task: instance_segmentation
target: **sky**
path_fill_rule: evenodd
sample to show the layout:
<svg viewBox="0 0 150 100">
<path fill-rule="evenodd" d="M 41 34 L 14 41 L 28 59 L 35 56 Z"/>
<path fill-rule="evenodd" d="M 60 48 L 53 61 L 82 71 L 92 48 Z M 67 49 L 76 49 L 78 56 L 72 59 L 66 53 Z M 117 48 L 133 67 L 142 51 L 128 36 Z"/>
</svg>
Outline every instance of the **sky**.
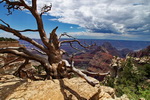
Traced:
<svg viewBox="0 0 150 100">
<path fill-rule="evenodd" d="M 101 39 L 122 40 L 147 41 L 150 41 L 150 0 L 37 0 L 37 2 L 39 14 L 41 9 L 45 4 L 48 5 L 52 4 L 52 10 L 47 13 L 43 15 L 43 19 L 45 31 L 46 31 L 47 35 L 57 26 L 59 27 L 57 31 L 58 36 L 59 35 L 65 32 L 68 34 L 80 39 Z M 12 15 L 7 16 L 7 11 L 3 5 L 5 4 L 0 4 L 0 19 L 1 19 L 10 24 L 11 27 L 19 30 L 32 28 L 30 29 L 36 29 L 36 23 L 34 17 L 27 11 L 14 11 Z M 3 32 L 5 31 L 0 31 L 0 37 L 9 37 L 16 38 L 11 33 Z M 36 33 L 32 33 L 26 32 L 28 33 L 23 33 L 23 34 L 32 38 L 39 38 L 39 35 Z M 27 4 L 31 5 L 31 0 L 25 0 Z"/>
</svg>

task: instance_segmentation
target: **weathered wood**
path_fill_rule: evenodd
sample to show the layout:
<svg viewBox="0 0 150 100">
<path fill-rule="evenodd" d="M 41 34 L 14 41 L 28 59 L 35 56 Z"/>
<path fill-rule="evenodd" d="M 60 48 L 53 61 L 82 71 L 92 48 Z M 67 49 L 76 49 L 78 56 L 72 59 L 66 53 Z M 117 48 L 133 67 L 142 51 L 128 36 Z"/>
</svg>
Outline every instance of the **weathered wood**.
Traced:
<svg viewBox="0 0 150 100">
<path fill-rule="evenodd" d="M 22 64 L 18 70 L 19 71 L 24 67 L 26 66 L 29 61 L 30 60 L 34 60 L 40 63 L 46 72 L 46 79 L 51 79 L 58 78 L 56 79 L 67 77 L 69 78 L 70 77 L 72 73 L 74 73 L 85 79 L 90 85 L 94 86 L 97 84 L 88 78 L 86 74 L 89 73 L 87 74 L 98 75 L 94 73 L 93 73 L 85 71 L 82 71 L 74 67 L 74 64 L 73 59 L 71 66 L 67 60 L 63 60 L 62 57 L 65 52 L 64 50 L 60 49 L 61 44 L 66 43 L 70 43 L 70 45 L 73 49 L 74 48 L 72 44 L 74 42 L 78 43 L 81 47 L 85 48 L 89 48 L 90 46 L 91 45 L 84 46 L 84 45 L 80 43 L 80 41 L 67 34 L 63 34 L 58 38 L 56 31 L 58 27 L 54 28 L 50 34 L 49 38 L 48 38 L 44 29 L 44 26 L 42 18 L 42 14 L 43 14 L 51 10 L 52 5 L 45 5 L 43 6 L 45 7 L 41 8 L 41 12 L 38 12 L 37 7 L 37 0 L 32 0 L 32 5 L 30 6 L 26 4 L 25 0 L 11 1 L 13 0 L 2 0 L 0 3 L 4 2 L 6 5 L 7 6 L 6 9 L 8 9 L 8 13 L 13 13 L 9 10 L 13 9 L 16 10 L 25 9 L 29 11 L 36 21 L 36 24 L 37 28 L 33 29 L 29 29 L 19 30 L 11 28 L 11 26 L 1 19 L 0 20 L 3 24 L 0 24 L 0 29 L 4 31 L 8 32 L 16 36 L 20 39 L 24 40 L 30 43 L 36 47 L 38 49 L 31 49 L 39 52 L 36 54 L 34 54 L 29 50 L 23 47 L 12 47 L 2 48 L 0 49 L 0 53 L 10 53 L 21 57 L 27 60 Z M 28 37 L 23 35 L 22 32 L 37 32 L 40 36 L 41 41 L 43 42 L 43 46 L 32 39 Z M 61 36 L 63 36 L 65 35 L 74 39 L 72 40 L 68 40 L 60 41 Z M 106 75 L 109 73 L 104 73 L 106 74 L 98 74 L 99 75 Z"/>
</svg>

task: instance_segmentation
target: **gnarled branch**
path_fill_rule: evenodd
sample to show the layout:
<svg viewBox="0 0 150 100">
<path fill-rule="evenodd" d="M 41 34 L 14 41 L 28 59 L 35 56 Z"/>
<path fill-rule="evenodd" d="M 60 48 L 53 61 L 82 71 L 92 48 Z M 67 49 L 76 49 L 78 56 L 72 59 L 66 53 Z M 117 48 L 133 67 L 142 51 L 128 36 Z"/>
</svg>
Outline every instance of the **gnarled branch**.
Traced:
<svg viewBox="0 0 150 100">
<path fill-rule="evenodd" d="M 0 21 L 7 25 L 7 27 L 11 28 L 10 27 L 10 25 L 6 23 L 6 22 L 1 19 L 0 20 Z"/>
<path fill-rule="evenodd" d="M 26 29 L 24 30 L 16 30 L 19 32 L 28 32 L 29 31 L 34 32 L 38 32 L 37 28 L 36 30 L 30 29 Z"/>
<path fill-rule="evenodd" d="M 28 9 L 29 9 L 29 6 L 25 5 L 25 4 L 24 0 L 17 1 L 3 0 L 1 1 L 2 2 L 0 3 L 5 2 L 7 3 L 3 6 L 6 7 L 8 11 L 8 15 L 12 14 L 12 13 L 11 9 L 15 10 L 13 9 L 19 10 L 23 9 L 21 7 Z"/>
<path fill-rule="evenodd" d="M 23 48 L 21 47 L 5 47 L 7 48 L 2 48 L 0 49 L 0 53 L 9 53 L 19 56 L 26 58 L 29 57 L 28 55 L 20 51 L 23 51 Z"/>
<path fill-rule="evenodd" d="M 15 65 L 16 64 L 20 64 L 24 61 L 16 61 L 9 63 L 3 66 L 2 67 L 2 68 L 8 66 Z"/>
<path fill-rule="evenodd" d="M 20 73 L 21 75 L 20 71 L 29 63 L 29 59 L 25 59 L 24 63 L 22 64 L 21 65 L 18 69 L 18 70 L 13 74 L 17 76 L 17 74 L 20 78 L 21 77 Z"/>
<path fill-rule="evenodd" d="M 65 41 L 61 41 L 60 44 L 60 45 L 64 43 L 68 43 L 77 42 L 81 47 L 85 48 L 89 48 L 91 46 L 86 46 L 82 45 L 80 41 L 78 40 L 63 40 Z"/>
<path fill-rule="evenodd" d="M 31 9 L 31 7 L 26 4 L 24 0 L 20 0 L 20 1 L 26 9 Z"/>
<path fill-rule="evenodd" d="M 78 51 L 82 52 L 83 51 L 79 49 L 74 47 L 72 44 L 72 42 L 69 43 L 72 48 Z"/>
<path fill-rule="evenodd" d="M 83 73 L 94 76 L 105 76 L 110 74 L 109 70 L 107 73 L 100 73 L 90 72 L 86 70 L 81 70 Z"/>
<path fill-rule="evenodd" d="M 58 30 L 58 25 L 56 28 L 54 28 L 50 34 L 49 42 L 51 46 L 52 43 L 53 45 L 57 51 L 58 48 L 59 50 L 60 45 L 59 47 L 59 42 L 58 37 L 56 33 L 57 28 Z"/>
<path fill-rule="evenodd" d="M 35 11 L 37 8 L 37 4 L 36 6 L 37 0 L 32 0 L 32 7 Z"/>
<path fill-rule="evenodd" d="M 40 49 L 45 52 L 46 52 L 45 48 L 43 46 L 32 39 L 23 35 L 18 31 L 9 27 L 3 26 L 5 25 L 0 24 L 0 29 L 1 29 L 7 32 L 13 33 L 13 34 L 21 39 L 26 41 L 32 44 Z"/>
<path fill-rule="evenodd" d="M 52 6 L 52 5 L 51 3 L 48 7 L 48 5 L 44 5 L 44 7 L 42 7 L 40 16 L 41 16 L 45 13 L 51 10 Z"/>
<path fill-rule="evenodd" d="M 28 9 L 34 17 L 36 20 L 37 25 L 40 36 L 42 41 L 46 47 L 50 49 L 50 47 L 48 43 L 48 39 L 46 35 L 46 33 L 44 29 L 43 22 L 40 15 L 39 14 L 36 8 L 36 0 L 32 0 L 32 7 L 28 6 L 25 2 L 24 0 L 17 1 L 3 0 L 3 2 L 6 2 L 6 5 L 9 13 L 11 14 L 13 12 L 9 11 L 12 9 L 16 9 L 17 10 L 21 8 L 19 7 L 23 7 L 24 9 Z"/>
<path fill-rule="evenodd" d="M 78 75 L 86 80 L 90 85 L 94 86 L 98 83 L 95 83 L 91 80 L 89 78 L 89 76 L 88 78 L 86 74 L 85 74 L 80 70 L 74 67 L 74 62 L 73 60 L 71 66 L 67 60 L 63 60 L 61 61 L 66 64 L 64 65 L 68 68 L 69 68 Z"/>
<path fill-rule="evenodd" d="M 31 48 L 31 50 L 34 50 L 43 55 L 45 55 L 47 54 L 35 48 Z"/>
<path fill-rule="evenodd" d="M 81 70 L 75 68 L 74 66 L 74 62 L 72 62 L 72 66 L 70 67 L 72 67 L 72 71 L 79 75 L 81 77 L 85 79 L 90 85 L 94 86 L 98 83 L 95 83 L 86 76 L 88 75 L 84 74 Z"/>
<path fill-rule="evenodd" d="M 70 38 L 77 39 L 75 37 L 71 36 L 64 32 L 64 33 L 59 36 L 59 38 L 60 40 L 62 36 L 66 36 Z"/>
<path fill-rule="evenodd" d="M 2 68 L 9 65 L 14 62 L 20 59 L 20 57 L 18 57 L 10 61 L 5 64 L 3 64 L 5 65 L 0 68 Z"/>
<path fill-rule="evenodd" d="M 10 53 L 15 55 L 20 56 L 26 59 L 38 61 L 36 62 L 39 62 L 45 66 L 43 67 L 47 67 L 45 68 L 51 70 L 52 68 L 53 67 L 49 64 L 48 59 L 38 54 L 34 54 L 26 49 L 27 48 L 19 47 L 8 47 L 6 48 L 2 48 L 0 49 L 0 53 Z"/>
<path fill-rule="evenodd" d="M 21 57 L 26 58 L 40 62 L 45 63 L 46 63 L 47 59 L 43 57 L 38 54 L 34 54 L 26 49 L 22 47 L 9 47 L 5 48 L 1 48 L 0 50 L 0 53 L 10 53 Z"/>
</svg>

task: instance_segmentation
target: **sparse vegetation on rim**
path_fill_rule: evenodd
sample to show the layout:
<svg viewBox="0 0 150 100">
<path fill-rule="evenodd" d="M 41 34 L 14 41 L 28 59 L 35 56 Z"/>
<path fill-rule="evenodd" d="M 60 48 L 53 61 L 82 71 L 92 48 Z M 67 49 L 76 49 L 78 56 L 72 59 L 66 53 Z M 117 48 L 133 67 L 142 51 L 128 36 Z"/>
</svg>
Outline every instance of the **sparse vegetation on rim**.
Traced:
<svg viewBox="0 0 150 100">
<path fill-rule="evenodd" d="M 12 38 L 8 38 L 0 37 L 0 41 L 17 41 L 17 40 Z"/>
</svg>

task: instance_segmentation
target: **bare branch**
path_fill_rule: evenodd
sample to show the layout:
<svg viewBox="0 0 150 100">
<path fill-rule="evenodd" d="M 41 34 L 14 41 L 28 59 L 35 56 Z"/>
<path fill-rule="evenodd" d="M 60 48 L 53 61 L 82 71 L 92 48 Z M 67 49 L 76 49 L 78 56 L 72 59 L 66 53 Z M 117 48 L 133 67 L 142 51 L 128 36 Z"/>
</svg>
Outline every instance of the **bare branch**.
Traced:
<svg viewBox="0 0 150 100">
<path fill-rule="evenodd" d="M 32 5 L 33 7 L 28 6 L 25 2 L 24 0 L 16 1 L 2 0 L 6 2 L 6 5 L 5 6 L 7 7 L 9 14 L 13 13 L 9 10 L 13 9 L 17 9 L 17 10 L 21 8 L 21 7 L 25 7 L 24 8 L 29 10 L 35 18 L 37 23 L 38 30 L 42 41 L 46 47 L 49 47 L 48 43 L 48 39 L 44 30 L 44 28 L 42 20 L 40 16 L 35 8 L 36 8 L 36 0 L 34 0 L 32 1 Z"/>
<path fill-rule="evenodd" d="M 74 37 L 69 35 L 65 32 L 59 36 L 59 38 L 60 40 L 62 36 L 66 36 L 70 38 L 77 39 L 75 38 Z"/>
<path fill-rule="evenodd" d="M 4 30 L 4 31 L 12 33 L 16 36 L 23 40 L 27 41 L 35 46 L 39 48 L 43 51 L 46 52 L 45 48 L 43 46 L 32 39 L 23 35 L 18 31 L 14 29 L 7 27 L 1 24 L 0 25 L 0 29 Z"/>
<path fill-rule="evenodd" d="M 32 14 L 36 20 L 37 25 L 40 37 L 43 43 L 46 47 L 50 49 L 51 48 L 48 42 L 49 42 L 49 41 L 46 35 L 46 31 L 45 33 L 43 22 L 41 17 L 36 10 L 32 9 L 29 9 L 29 10 Z"/>
<path fill-rule="evenodd" d="M 91 45 L 87 44 L 84 40 L 84 44 L 91 47 L 93 46 L 97 46 L 96 45 L 95 41 L 94 43 L 91 43 Z"/>
<path fill-rule="evenodd" d="M 47 59 L 43 57 L 38 54 L 34 54 L 26 49 L 22 47 L 9 47 L 5 48 L 1 48 L 0 50 L 0 53 L 10 53 L 21 57 L 26 58 L 40 62 L 45 63 L 46 63 Z"/>
<path fill-rule="evenodd" d="M 36 0 L 34 0 L 32 1 L 32 5 L 33 7 L 28 6 L 25 2 L 24 0 L 14 1 L 4 0 L 2 1 L 6 2 L 6 5 L 5 5 L 8 10 L 8 11 L 11 15 L 12 12 L 9 10 L 14 9 L 12 10 L 16 9 L 19 10 L 17 9 L 21 9 L 21 7 L 22 7 L 29 10 L 32 14 L 36 20 L 38 29 L 41 39 L 45 46 L 49 48 L 50 50 L 50 47 L 48 43 L 48 39 L 46 35 L 46 33 L 44 29 L 43 22 L 40 15 L 39 15 L 37 10 L 35 9 L 36 7 Z"/>
<path fill-rule="evenodd" d="M 0 53 L 10 53 L 15 55 L 20 56 L 26 59 L 33 60 L 34 60 L 41 63 L 44 67 L 44 68 L 48 70 L 46 70 L 48 74 L 49 76 L 50 74 L 50 70 L 52 70 L 52 67 L 49 63 L 47 59 L 47 58 L 44 57 L 38 54 L 34 54 L 26 49 L 21 47 L 9 47 L 7 48 L 2 48 L 0 49 Z"/>
<path fill-rule="evenodd" d="M 14 62 L 20 59 L 20 57 L 18 57 L 10 61 L 5 64 L 4 63 L 4 67 L 3 65 L 2 68 L 9 65 Z"/>
<path fill-rule="evenodd" d="M 21 2 L 17 1 L 12 1 L 8 0 L 3 0 L 3 3 L 5 1 L 6 3 L 6 4 L 10 5 L 19 6 L 23 6 L 23 4 Z"/>
<path fill-rule="evenodd" d="M 24 63 L 22 64 L 21 65 L 18 69 L 18 70 L 13 74 L 17 76 L 17 74 L 20 78 L 21 77 L 20 74 L 20 72 L 22 69 L 23 68 L 29 63 L 29 59 L 25 59 Z"/>
<path fill-rule="evenodd" d="M 45 55 L 47 54 L 35 48 L 31 48 L 31 50 L 34 50 L 43 55 Z"/>
<path fill-rule="evenodd" d="M 32 7 L 35 11 L 37 8 L 37 4 L 36 6 L 37 0 L 32 0 Z"/>
<path fill-rule="evenodd" d="M 26 30 L 16 30 L 19 32 L 28 32 L 29 31 L 34 32 L 38 32 L 38 30 L 28 29 L 24 29 Z"/>
<path fill-rule="evenodd" d="M 45 5 L 41 10 L 41 14 L 38 13 L 37 8 L 37 0 L 32 0 L 32 6 L 28 6 L 25 1 L 26 0 L 16 0 L 18 1 L 12 0 L 2 0 L 0 3 L 3 2 L 7 3 L 6 4 L 5 6 L 8 11 L 11 15 L 12 12 L 9 10 L 19 10 L 26 9 L 30 11 L 34 18 L 35 18 L 37 27 L 36 30 L 31 29 L 19 30 L 14 29 L 9 26 L 9 24 L 8 24 L 2 20 L 0 20 L 3 23 L 1 24 L 0 25 L 0 29 L 4 31 L 9 32 L 13 34 L 21 39 L 26 41 L 34 45 L 34 46 L 38 48 L 36 49 L 29 50 L 23 47 L 14 47 L 0 48 L 0 53 L 10 53 L 21 57 L 25 59 L 25 61 L 21 66 L 20 68 L 24 67 L 29 61 L 30 60 L 34 60 L 38 62 L 43 66 L 46 73 L 48 79 L 53 78 L 62 78 L 64 77 L 63 74 L 67 76 L 68 76 L 73 73 L 75 73 L 77 74 L 86 80 L 90 85 L 95 86 L 96 84 L 85 74 L 98 75 L 96 74 L 91 72 L 81 71 L 80 70 L 75 68 L 74 66 L 73 55 L 71 59 L 72 63 L 71 65 L 70 65 L 67 60 L 62 60 L 62 56 L 65 52 L 65 51 L 60 49 L 61 44 L 65 43 L 69 43 L 71 47 L 79 51 L 82 51 L 72 45 L 75 43 L 79 44 L 81 47 L 85 48 L 88 48 L 92 46 L 88 45 L 85 45 L 87 46 L 82 45 L 80 41 L 75 39 L 75 38 L 65 33 L 60 35 L 60 37 L 57 36 L 56 31 L 58 27 L 57 27 L 51 31 L 53 32 L 50 33 L 50 37 L 48 38 L 44 29 L 44 23 L 43 25 L 42 15 L 47 12 L 51 10 L 52 4 L 48 5 Z M 32 39 L 21 34 L 23 32 L 29 32 L 27 31 L 34 32 L 38 32 L 43 43 L 43 45 L 40 44 Z M 75 40 L 65 40 L 60 42 L 59 40 L 62 36 L 66 36 L 70 38 L 72 38 Z M 13 60 L 7 63 L 7 64 L 17 60 L 17 58 Z M 39 53 L 33 53 L 32 51 L 34 50 L 38 52 Z M 106 75 L 107 73 L 103 74 L 97 74 L 100 75 Z M 43 56 L 43 55 L 47 55 L 48 56 Z"/>
<path fill-rule="evenodd" d="M 31 7 L 26 4 L 24 0 L 20 0 L 20 1 L 24 6 L 26 9 L 31 9 Z"/>
<path fill-rule="evenodd" d="M 56 48 L 54 49 L 59 49 L 60 45 L 59 47 L 59 42 L 58 37 L 56 33 L 56 31 L 58 27 L 58 25 L 55 29 L 54 28 L 50 34 L 49 43 L 53 44 L 52 43 L 53 43 L 54 47 Z"/>
<path fill-rule="evenodd" d="M 16 64 L 20 64 L 24 62 L 22 61 L 15 61 L 10 63 L 9 63 L 6 65 L 2 66 L 2 68 L 8 66 L 15 65 Z"/>
<path fill-rule="evenodd" d="M 52 6 L 52 5 L 51 3 L 48 7 L 48 5 L 44 5 L 44 7 L 42 7 L 40 16 L 41 16 L 45 13 L 51 10 Z"/>
<path fill-rule="evenodd" d="M 79 75 L 81 77 L 85 79 L 90 85 L 94 86 L 98 83 L 95 83 L 91 80 L 88 78 L 86 74 L 82 73 L 82 70 L 81 72 L 78 68 L 77 70 L 74 66 L 70 66 L 72 67 L 72 71 Z"/>
<path fill-rule="evenodd" d="M 90 72 L 86 70 L 81 70 L 83 73 L 94 76 L 103 76 L 111 74 L 110 73 L 109 71 L 106 73 L 100 73 Z"/>
<path fill-rule="evenodd" d="M 0 2 L 1 3 L 5 1 L 3 0 L 1 1 Z"/>
<path fill-rule="evenodd" d="M 29 57 L 28 55 L 20 51 L 23 51 L 21 49 L 23 48 L 19 47 L 8 47 L 6 48 L 2 48 L 0 49 L 0 53 L 9 53 L 19 56 L 26 58 Z"/>
<path fill-rule="evenodd" d="M 65 41 L 61 41 L 60 44 L 60 45 L 64 43 L 68 43 L 77 42 L 81 47 L 85 48 L 89 48 L 91 46 L 85 46 L 81 44 L 79 40 L 63 40 Z"/>
<path fill-rule="evenodd" d="M 10 25 L 6 23 L 6 22 L 1 19 L 0 20 L 0 21 L 7 25 L 7 27 L 11 28 L 10 27 Z"/>
<path fill-rule="evenodd" d="M 89 77 L 87 77 L 87 75 L 83 73 L 83 72 L 78 69 L 77 70 L 74 66 L 74 61 L 72 61 L 71 66 L 67 60 L 62 60 L 63 63 L 65 63 L 65 66 L 71 68 L 71 70 L 77 74 L 81 77 L 85 79 L 90 85 L 94 86 L 98 83 L 94 83 L 91 79 L 90 81 Z"/>
<path fill-rule="evenodd" d="M 18 1 L 12 1 L 8 0 L 4 0 L 2 1 L 7 3 L 4 5 L 4 8 L 5 6 L 8 11 L 8 15 L 12 14 L 11 8 L 13 10 L 17 9 L 15 10 L 21 10 L 21 6 L 22 7 L 26 8 L 26 6 L 24 6 L 24 4 L 22 2 Z M 22 1 L 24 0 L 20 0 Z"/>
<path fill-rule="evenodd" d="M 69 43 L 72 48 L 78 51 L 82 52 L 83 51 L 79 49 L 74 47 L 72 44 L 72 42 Z"/>
</svg>

